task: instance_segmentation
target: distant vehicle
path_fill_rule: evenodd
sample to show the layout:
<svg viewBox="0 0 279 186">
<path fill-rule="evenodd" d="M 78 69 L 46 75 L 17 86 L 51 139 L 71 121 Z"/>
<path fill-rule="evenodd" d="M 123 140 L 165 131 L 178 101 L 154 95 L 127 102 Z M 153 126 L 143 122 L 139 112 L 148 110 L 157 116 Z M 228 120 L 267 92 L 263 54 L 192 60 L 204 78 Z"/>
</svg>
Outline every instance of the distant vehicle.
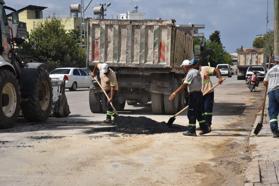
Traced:
<svg viewBox="0 0 279 186">
<path fill-rule="evenodd" d="M 264 79 L 266 71 L 264 67 L 259 65 L 257 66 L 249 66 L 246 72 L 246 77 L 245 75 L 246 80 L 250 78 L 254 72 L 257 72 L 257 76 L 260 81 L 262 81 Z"/>
<path fill-rule="evenodd" d="M 233 73 L 232 69 L 229 64 L 218 64 L 217 67 L 220 71 L 222 73 L 220 74 L 226 76 L 231 77 Z"/>
<path fill-rule="evenodd" d="M 92 79 L 89 73 L 83 68 L 79 68 L 65 67 L 63 68 L 57 68 L 51 72 L 50 73 L 50 78 L 53 79 L 65 80 L 66 88 L 67 88 L 72 91 L 74 91 L 78 89 L 79 88 L 89 88 L 92 82 Z"/>
</svg>

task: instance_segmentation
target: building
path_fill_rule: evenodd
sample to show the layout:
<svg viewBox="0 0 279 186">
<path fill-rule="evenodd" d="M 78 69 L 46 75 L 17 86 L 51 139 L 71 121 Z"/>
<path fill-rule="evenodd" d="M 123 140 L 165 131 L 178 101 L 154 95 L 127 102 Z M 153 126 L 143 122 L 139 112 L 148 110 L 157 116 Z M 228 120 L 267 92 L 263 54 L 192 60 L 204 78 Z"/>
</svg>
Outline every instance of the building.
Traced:
<svg viewBox="0 0 279 186">
<path fill-rule="evenodd" d="M 19 21 L 26 23 L 26 25 L 28 33 L 31 33 L 33 29 L 34 29 L 46 21 L 53 19 L 54 18 L 44 18 L 43 15 L 43 10 L 47 8 L 47 7 L 33 5 L 29 5 L 17 11 L 19 16 Z M 79 18 L 75 16 L 74 17 L 62 18 L 55 18 L 59 20 L 60 20 L 66 31 L 68 31 L 81 28 L 80 27 L 80 18 Z"/>
<path fill-rule="evenodd" d="M 262 48 L 259 49 L 255 48 L 242 48 L 238 50 L 238 65 L 263 65 L 264 63 L 264 49 Z"/>
<path fill-rule="evenodd" d="M 123 13 L 119 14 L 118 19 L 129 20 L 143 20 L 144 18 L 144 13 L 138 11 L 138 6 L 136 6 L 134 10 L 130 11 L 126 12 L 128 13 Z"/>
</svg>

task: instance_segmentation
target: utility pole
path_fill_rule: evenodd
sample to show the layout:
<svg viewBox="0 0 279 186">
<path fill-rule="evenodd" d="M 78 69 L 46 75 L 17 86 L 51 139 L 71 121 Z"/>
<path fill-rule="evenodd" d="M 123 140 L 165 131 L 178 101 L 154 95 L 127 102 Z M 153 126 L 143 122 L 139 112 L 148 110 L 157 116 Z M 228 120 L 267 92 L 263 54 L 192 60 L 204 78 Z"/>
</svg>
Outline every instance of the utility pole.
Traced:
<svg viewBox="0 0 279 186">
<path fill-rule="evenodd" d="M 279 0 L 274 0 L 274 56 L 279 56 Z"/>
</svg>

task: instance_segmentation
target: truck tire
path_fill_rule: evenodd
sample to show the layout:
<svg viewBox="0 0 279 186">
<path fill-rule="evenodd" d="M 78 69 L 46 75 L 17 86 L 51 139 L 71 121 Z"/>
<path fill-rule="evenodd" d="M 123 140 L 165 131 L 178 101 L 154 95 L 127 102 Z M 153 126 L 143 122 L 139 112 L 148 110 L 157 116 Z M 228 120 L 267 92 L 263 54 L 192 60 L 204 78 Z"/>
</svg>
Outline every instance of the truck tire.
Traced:
<svg viewBox="0 0 279 186">
<path fill-rule="evenodd" d="M 164 95 L 164 113 L 166 114 L 170 114 L 168 115 L 174 114 L 178 111 L 180 104 L 180 96 L 177 96 L 174 101 L 169 101 L 168 99 L 169 95 Z"/>
<path fill-rule="evenodd" d="M 117 111 L 123 111 L 125 107 L 126 100 L 125 99 L 121 99 L 121 97 L 117 96 L 116 99 L 113 104 L 116 104 L 114 105 Z"/>
<path fill-rule="evenodd" d="M 44 68 L 40 67 L 38 68 L 27 68 L 23 69 L 22 74 L 22 88 L 21 86 L 22 94 L 22 100 L 21 104 L 22 112 L 24 117 L 27 121 L 36 122 L 42 122 L 47 120 L 51 112 L 52 104 L 52 89 L 51 82 L 49 77 L 49 73 Z"/>
<path fill-rule="evenodd" d="M 103 113 L 103 111 L 100 98 L 94 90 L 90 89 L 89 94 L 89 103 L 90 109 L 92 113 Z"/>
<path fill-rule="evenodd" d="M 19 85 L 17 80 L 15 76 L 11 71 L 7 70 L 1 70 L 0 77 L 0 104 L 1 108 L 0 111 L 0 128 L 2 129 L 4 128 L 8 128 L 12 127 L 15 122 L 19 112 L 20 94 Z"/>
<path fill-rule="evenodd" d="M 135 100 L 127 100 L 127 104 L 130 105 L 136 105 L 137 103 L 137 101 Z"/>
<path fill-rule="evenodd" d="M 157 114 L 163 114 L 164 112 L 163 104 L 164 102 L 164 98 L 162 97 L 165 97 L 161 94 L 156 93 L 152 93 L 151 95 L 152 105 L 152 113 Z"/>
</svg>

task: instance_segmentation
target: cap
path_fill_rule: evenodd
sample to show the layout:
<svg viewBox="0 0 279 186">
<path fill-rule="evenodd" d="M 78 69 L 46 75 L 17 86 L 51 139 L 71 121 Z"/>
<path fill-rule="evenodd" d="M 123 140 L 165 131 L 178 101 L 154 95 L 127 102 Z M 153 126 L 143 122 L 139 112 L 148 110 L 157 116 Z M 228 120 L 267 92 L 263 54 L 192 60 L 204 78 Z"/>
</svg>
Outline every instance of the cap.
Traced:
<svg viewBox="0 0 279 186">
<path fill-rule="evenodd" d="M 103 73 L 104 74 L 108 72 L 109 68 L 108 64 L 104 63 L 102 65 L 101 63 L 100 72 L 101 73 Z"/>
<path fill-rule="evenodd" d="M 198 60 L 194 58 L 195 59 L 190 60 L 192 61 L 192 65 L 194 65 L 198 64 Z"/>
<path fill-rule="evenodd" d="M 185 60 L 184 60 L 180 66 L 183 67 L 183 66 L 187 66 L 192 65 L 192 59 L 191 61 L 187 59 Z"/>
</svg>

